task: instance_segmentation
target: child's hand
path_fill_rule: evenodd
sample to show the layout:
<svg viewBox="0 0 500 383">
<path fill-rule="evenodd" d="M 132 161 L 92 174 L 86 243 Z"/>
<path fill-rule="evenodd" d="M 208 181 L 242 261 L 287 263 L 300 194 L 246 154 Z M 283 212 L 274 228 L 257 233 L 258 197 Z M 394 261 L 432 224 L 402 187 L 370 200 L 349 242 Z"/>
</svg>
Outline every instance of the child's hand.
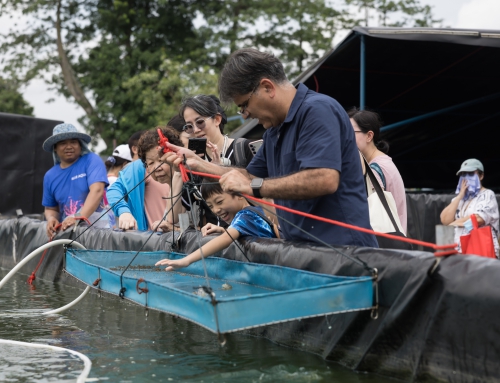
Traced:
<svg viewBox="0 0 500 383">
<path fill-rule="evenodd" d="M 164 259 L 156 263 L 155 266 L 163 265 L 167 265 L 168 267 L 164 269 L 167 271 L 171 271 L 186 267 L 190 265 L 190 262 L 185 258 L 178 260 Z"/>
<path fill-rule="evenodd" d="M 215 225 L 210 223 L 206 224 L 201 230 L 203 236 L 204 236 L 216 233 L 222 234 L 225 230 L 220 226 Z"/>
</svg>

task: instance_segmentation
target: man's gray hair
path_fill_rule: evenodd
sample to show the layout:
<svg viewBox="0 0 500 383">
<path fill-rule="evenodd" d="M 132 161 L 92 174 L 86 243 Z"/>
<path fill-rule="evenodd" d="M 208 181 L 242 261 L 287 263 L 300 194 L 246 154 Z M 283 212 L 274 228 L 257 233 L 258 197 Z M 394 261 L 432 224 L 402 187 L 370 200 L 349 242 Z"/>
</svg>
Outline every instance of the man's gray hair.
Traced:
<svg viewBox="0 0 500 383">
<path fill-rule="evenodd" d="M 253 91 L 256 87 L 261 79 L 266 78 L 278 84 L 281 84 L 288 81 L 282 64 L 273 54 L 264 52 L 251 48 L 243 48 L 232 53 L 226 62 L 219 77 L 219 90 L 221 102 L 228 103 L 232 102 L 235 96 L 243 95 Z"/>
</svg>

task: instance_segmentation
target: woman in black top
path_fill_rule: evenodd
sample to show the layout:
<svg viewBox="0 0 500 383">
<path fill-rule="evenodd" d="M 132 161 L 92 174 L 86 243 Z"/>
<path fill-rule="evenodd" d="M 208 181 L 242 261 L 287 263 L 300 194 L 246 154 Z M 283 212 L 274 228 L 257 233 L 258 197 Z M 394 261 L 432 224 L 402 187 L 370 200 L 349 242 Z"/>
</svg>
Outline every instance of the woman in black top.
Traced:
<svg viewBox="0 0 500 383">
<path fill-rule="evenodd" d="M 227 117 L 223 108 L 221 107 L 219 99 L 213 95 L 205 95 L 201 94 L 193 97 L 186 98 L 181 105 L 180 114 L 184 119 L 185 123 L 183 131 L 197 138 L 207 138 L 207 143 L 206 150 L 207 156 L 207 160 L 225 166 L 231 166 L 246 167 L 252 159 L 253 155 L 248 144 L 251 140 L 245 140 L 241 142 L 244 150 L 244 155 L 237 159 L 235 147 L 236 140 L 233 139 L 224 134 L 224 127 L 227 122 Z"/>
</svg>

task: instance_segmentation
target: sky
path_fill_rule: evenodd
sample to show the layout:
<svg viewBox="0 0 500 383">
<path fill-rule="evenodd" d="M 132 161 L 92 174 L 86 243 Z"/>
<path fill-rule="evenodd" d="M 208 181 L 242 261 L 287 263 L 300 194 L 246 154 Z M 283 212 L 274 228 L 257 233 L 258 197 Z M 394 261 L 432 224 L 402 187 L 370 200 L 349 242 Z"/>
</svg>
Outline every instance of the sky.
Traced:
<svg viewBox="0 0 500 383">
<path fill-rule="evenodd" d="M 443 25 L 448 27 L 455 28 L 500 29 L 500 0 L 420 0 L 420 4 L 427 4 L 433 7 L 433 13 L 436 19 L 443 19 Z M 58 120 L 62 120 L 68 123 L 73 123 L 78 129 L 83 130 L 76 120 L 84 114 L 82 109 L 54 92 L 49 91 L 43 81 L 39 80 L 35 80 L 22 91 L 24 97 L 34 108 L 34 113 L 35 117 Z M 0 20 L 0 33 L 5 31 L 6 20 L 3 16 Z M 98 152 L 104 149 L 106 145 L 102 144 L 95 148 L 93 148 Z M 45 102 L 49 99 L 55 99 L 50 103 Z"/>
</svg>

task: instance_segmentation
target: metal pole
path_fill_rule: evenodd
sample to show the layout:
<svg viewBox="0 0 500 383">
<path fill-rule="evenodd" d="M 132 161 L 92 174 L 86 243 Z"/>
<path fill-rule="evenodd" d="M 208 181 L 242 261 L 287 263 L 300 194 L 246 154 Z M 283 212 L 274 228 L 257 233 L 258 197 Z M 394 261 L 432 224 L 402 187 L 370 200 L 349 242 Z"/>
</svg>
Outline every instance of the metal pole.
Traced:
<svg viewBox="0 0 500 383">
<path fill-rule="evenodd" d="M 366 71 L 365 62 L 366 58 L 365 53 L 365 42 L 364 35 L 361 35 L 360 38 L 360 99 L 359 106 L 360 110 L 364 110 L 365 108 L 365 83 Z"/>
<path fill-rule="evenodd" d="M 382 127 L 379 131 L 383 132 L 406 125 L 415 122 L 439 115 L 469 106 L 495 99 L 500 97 L 500 93 L 496 93 L 491 95 L 486 96 L 449 107 L 438 110 L 414 117 L 395 123 Z"/>
</svg>

